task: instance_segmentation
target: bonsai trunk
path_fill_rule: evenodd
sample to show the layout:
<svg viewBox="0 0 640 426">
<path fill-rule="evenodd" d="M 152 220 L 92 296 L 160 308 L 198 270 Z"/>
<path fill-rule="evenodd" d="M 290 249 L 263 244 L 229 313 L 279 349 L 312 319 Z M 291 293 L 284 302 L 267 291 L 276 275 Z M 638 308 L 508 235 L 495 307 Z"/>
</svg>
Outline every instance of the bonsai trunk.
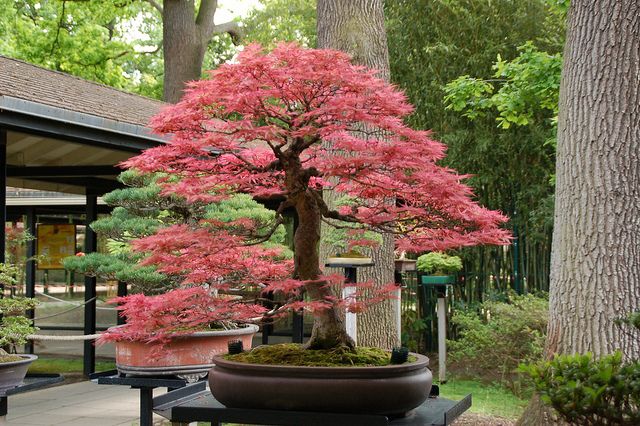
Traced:
<svg viewBox="0 0 640 426">
<path fill-rule="evenodd" d="M 298 219 L 298 226 L 294 237 L 295 251 L 294 260 L 295 264 L 294 275 L 295 279 L 314 281 L 305 286 L 305 290 L 313 301 L 332 300 L 332 293 L 325 282 L 318 279 L 321 274 L 319 262 L 319 250 L 321 215 L 318 207 L 312 195 L 305 192 L 297 197 L 294 204 Z M 329 308 L 313 312 L 314 320 L 312 335 L 306 346 L 309 349 L 325 349 L 343 346 L 351 349 L 355 348 L 355 343 L 347 333 L 345 326 L 336 307 L 333 303 Z"/>
</svg>

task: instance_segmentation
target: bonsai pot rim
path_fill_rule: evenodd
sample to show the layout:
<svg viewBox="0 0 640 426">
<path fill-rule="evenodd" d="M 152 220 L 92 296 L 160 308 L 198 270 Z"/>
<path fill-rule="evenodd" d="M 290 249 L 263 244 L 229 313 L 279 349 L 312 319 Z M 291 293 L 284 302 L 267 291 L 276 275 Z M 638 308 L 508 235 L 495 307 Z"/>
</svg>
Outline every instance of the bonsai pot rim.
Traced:
<svg viewBox="0 0 640 426">
<path fill-rule="evenodd" d="M 326 377 L 347 378 L 359 376 L 363 373 L 374 374 L 378 376 L 385 376 L 394 377 L 401 373 L 405 373 L 417 370 L 421 370 L 429 365 L 429 358 L 423 354 L 411 353 L 410 355 L 417 357 L 416 361 L 399 364 L 391 364 L 383 366 L 353 366 L 349 365 L 325 367 L 317 366 L 302 366 L 275 364 L 257 364 L 233 361 L 225 359 L 223 355 L 216 355 L 213 359 L 213 363 L 222 367 L 233 370 L 237 370 L 242 373 L 249 375 L 253 372 L 259 372 L 262 374 L 274 374 L 281 375 L 283 371 L 287 374 L 295 373 L 297 377 Z"/>
<path fill-rule="evenodd" d="M 244 324 L 244 325 L 234 329 L 214 330 L 199 331 L 191 333 L 178 334 L 169 338 L 174 339 L 197 337 L 224 336 L 242 336 L 255 333 L 259 331 L 259 326 L 254 324 Z M 115 342 L 145 342 L 142 340 L 122 339 Z M 125 324 L 108 328 L 109 330 L 120 328 L 126 326 Z"/>
<path fill-rule="evenodd" d="M 3 363 L 0 363 L 0 397 L 6 396 L 6 392 L 23 384 L 24 378 L 26 375 L 30 364 L 38 358 L 38 355 L 26 354 L 16 354 L 22 358 L 21 360 L 12 361 Z"/>
<path fill-rule="evenodd" d="M 0 366 L 6 366 L 11 367 L 9 366 L 19 365 L 24 363 L 31 362 L 35 361 L 39 357 L 37 355 L 29 354 L 16 354 L 14 355 L 19 356 L 23 359 L 14 361 L 6 362 L 0 362 Z"/>
</svg>

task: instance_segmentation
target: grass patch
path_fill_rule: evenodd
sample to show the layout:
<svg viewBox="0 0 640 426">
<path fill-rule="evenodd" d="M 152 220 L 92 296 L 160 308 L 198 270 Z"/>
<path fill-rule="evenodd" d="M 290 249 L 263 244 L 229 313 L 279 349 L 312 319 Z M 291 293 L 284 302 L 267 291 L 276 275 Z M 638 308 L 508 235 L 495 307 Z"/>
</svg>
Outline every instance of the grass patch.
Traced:
<svg viewBox="0 0 640 426">
<path fill-rule="evenodd" d="M 28 371 L 30 373 L 40 374 L 71 373 L 83 373 L 83 359 L 51 358 L 39 358 L 33 363 L 32 363 Z M 115 362 L 111 361 L 102 361 L 96 360 L 96 372 L 111 370 L 115 369 Z"/>
<path fill-rule="evenodd" d="M 519 418 L 529 401 L 520 399 L 507 389 L 499 385 L 487 385 L 478 381 L 468 380 L 451 379 L 445 384 L 440 384 L 440 396 L 448 399 L 459 400 L 469 394 L 472 394 L 473 402 L 470 411 L 477 413 L 513 419 Z"/>
<path fill-rule="evenodd" d="M 341 347 L 328 350 L 306 350 L 297 344 L 277 344 L 279 345 L 260 346 L 252 350 L 233 355 L 226 355 L 225 358 L 232 361 L 254 364 L 280 365 L 342 367 L 359 366 L 384 366 L 390 364 L 390 353 L 378 348 L 357 347 L 354 351 Z"/>
</svg>

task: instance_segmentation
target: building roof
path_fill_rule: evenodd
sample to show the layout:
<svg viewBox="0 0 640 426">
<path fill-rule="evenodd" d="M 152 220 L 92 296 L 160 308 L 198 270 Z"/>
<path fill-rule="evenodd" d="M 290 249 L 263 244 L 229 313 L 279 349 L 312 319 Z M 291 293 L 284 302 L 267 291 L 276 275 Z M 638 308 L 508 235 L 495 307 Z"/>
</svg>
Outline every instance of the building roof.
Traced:
<svg viewBox="0 0 640 426">
<path fill-rule="evenodd" d="M 159 101 L 128 93 L 63 73 L 42 68 L 22 61 L 0 56 L 0 143 L 6 143 L 7 184 L 14 187 L 79 194 L 87 192 L 107 192 L 120 185 L 115 180 L 119 170 L 116 165 L 145 149 L 164 143 L 166 138 L 151 133 L 146 123 L 166 104 Z"/>
<path fill-rule="evenodd" d="M 165 105 L 163 102 L 124 92 L 107 86 L 92 82 L 64 73 L 50 70 L 8 57 L 0 56 L 0 96 L 7 96 L 59 108 L 70 111 L 92 115 L 120 122 L 142 126 L 146 126 L 150 118 L 158 112 Z"/>
</svg>

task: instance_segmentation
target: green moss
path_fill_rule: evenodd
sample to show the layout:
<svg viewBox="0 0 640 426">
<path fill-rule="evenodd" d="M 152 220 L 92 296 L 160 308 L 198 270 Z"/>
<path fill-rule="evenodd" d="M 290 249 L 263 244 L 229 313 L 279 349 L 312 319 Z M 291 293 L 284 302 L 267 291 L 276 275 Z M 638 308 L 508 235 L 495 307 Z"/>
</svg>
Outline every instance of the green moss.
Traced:
<svg viewBox="0 0 640 426">
<path fill-rule="evenodd" d="M 377 348 L 359 347 L 352 351 L 344 347 L 335 348 L 327 350 L 317 350 L 303 349 L 302 345 L 294 344 L 278 344 L 280 345 L 259 346 L 250 351 L 234 355 L 226 355 L 225 359 L 233 361 L 254 364 L 281 365 L 306 366 L 348 367 L 353 366 L 382 366 L 390 364 L 390 352 Z M 411 356 L 408 362 L 413 362 L 417 359 Z"/>
<path fill-rule="evenodd" d="M 19 361 L 23 359 L 23 358 L 17 355 L 2 355 L 4 356 L 0 356 L 0 363 L 6 363 L 10 362 Z"/>
</svg>

